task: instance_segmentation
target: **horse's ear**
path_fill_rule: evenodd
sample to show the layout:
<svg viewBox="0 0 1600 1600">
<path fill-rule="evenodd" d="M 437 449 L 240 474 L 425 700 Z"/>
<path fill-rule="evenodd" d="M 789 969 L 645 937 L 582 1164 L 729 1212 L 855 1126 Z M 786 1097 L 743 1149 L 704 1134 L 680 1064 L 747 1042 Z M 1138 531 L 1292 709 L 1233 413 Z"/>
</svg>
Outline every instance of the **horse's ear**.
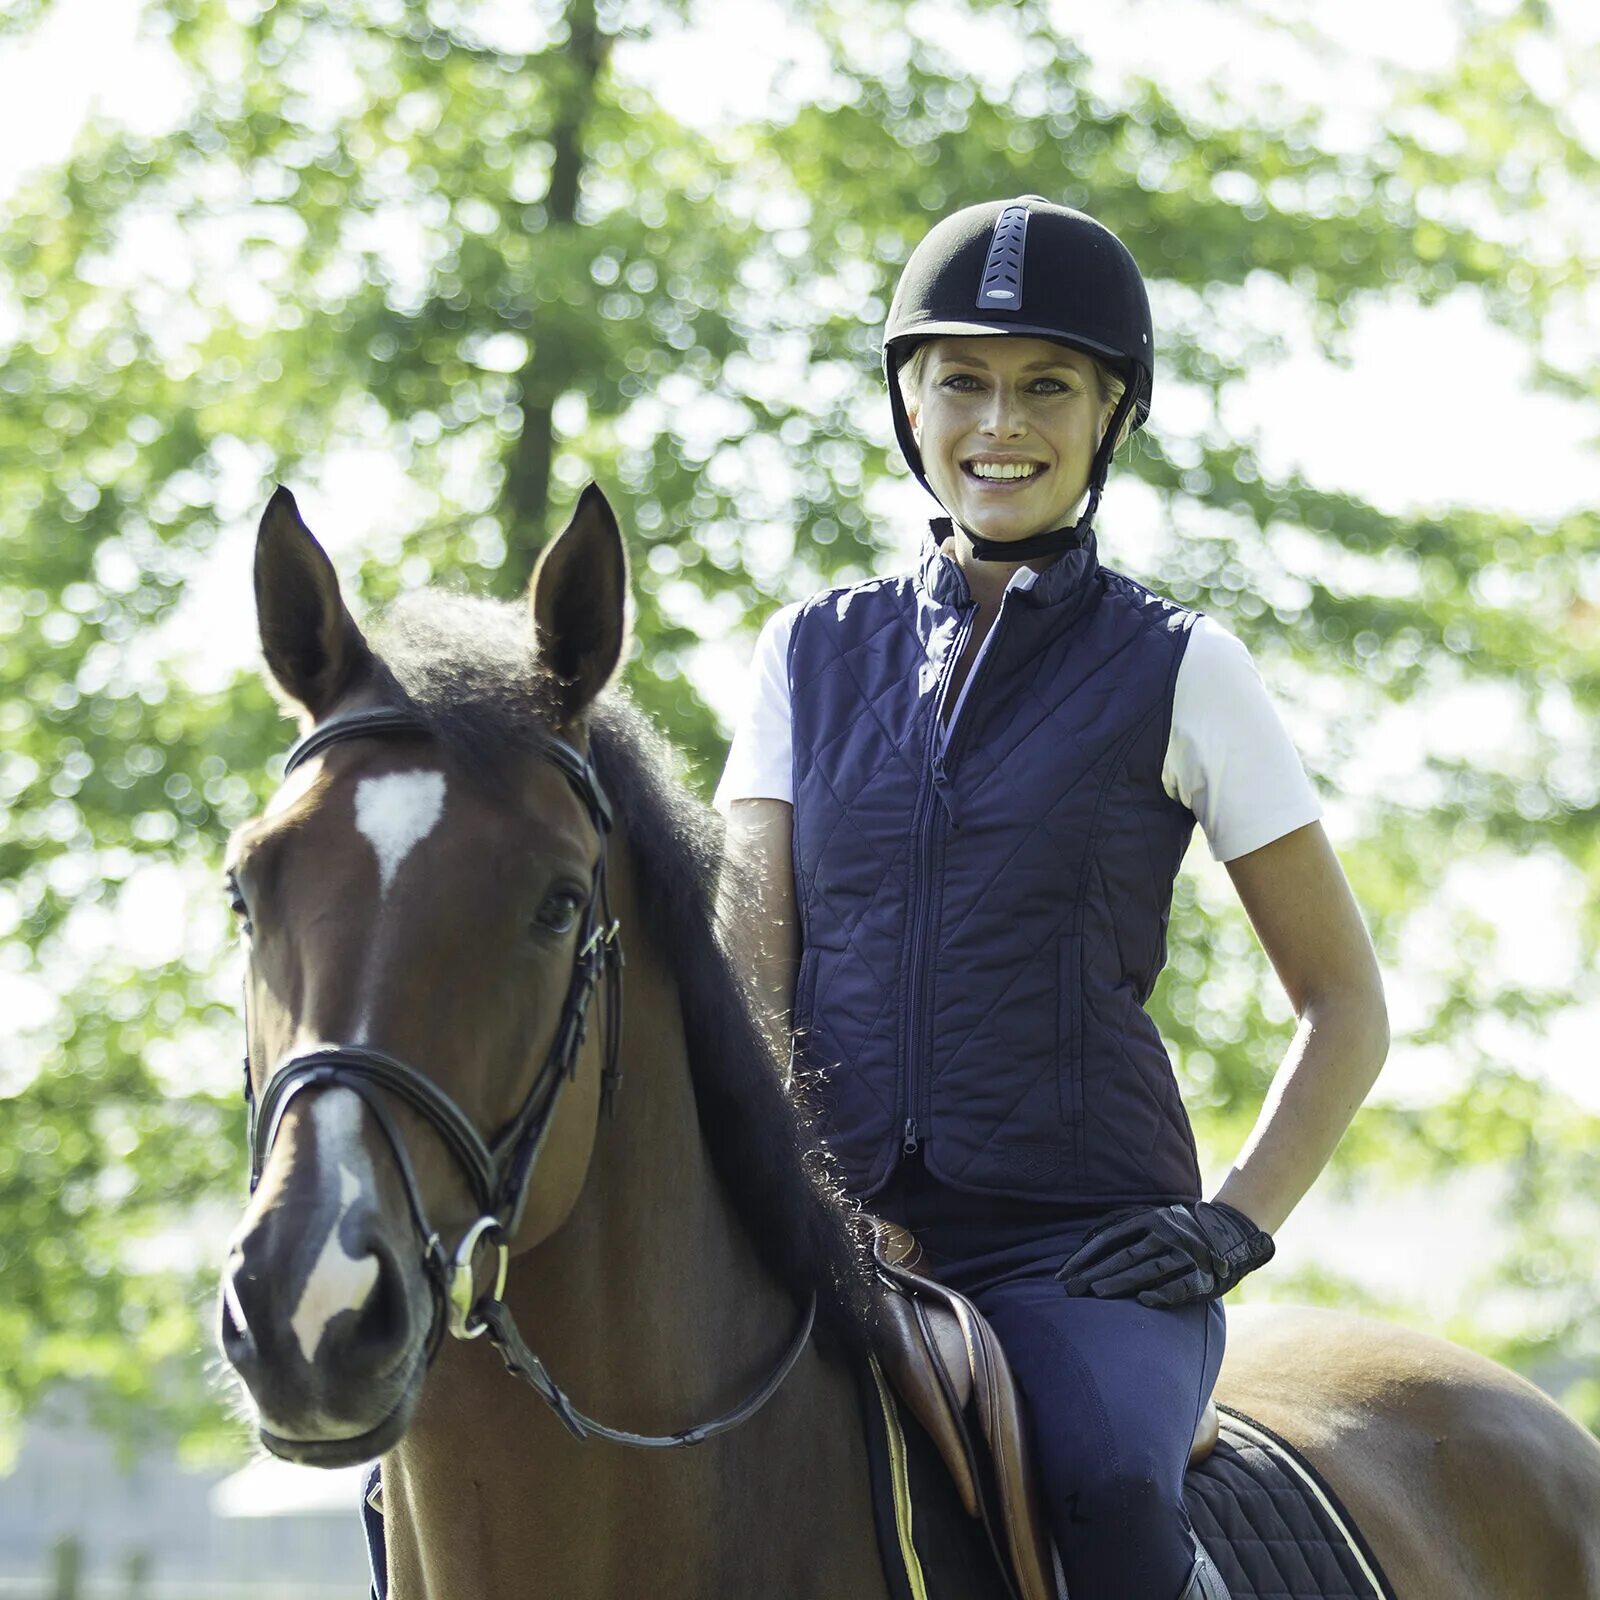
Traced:
<svg viewBox="0 0 1600 1600">
<path fill-rule="evenodd" d="M 530 582 L 529 600 L 540 657 L 557 678 L 562 721 L 579 717 L 601 692 L 617 668 L 626 642 L 627 561 L 622 538 L 614 513 L 602 491 L 593 482 L 584 489 L 568 525 L 542 552 Z"/>
<path fill-rule="evenodd" d="M 254 565 L 254 582 L 261 642 L 268 670 L 284 694 L 318 719 L 347 691 L 372 660 L 370 650 L 344 604 L 332 563 L 299 516 L 293 494 L 280 484 L 267 506 L 259 526 Z"/>
</svg>

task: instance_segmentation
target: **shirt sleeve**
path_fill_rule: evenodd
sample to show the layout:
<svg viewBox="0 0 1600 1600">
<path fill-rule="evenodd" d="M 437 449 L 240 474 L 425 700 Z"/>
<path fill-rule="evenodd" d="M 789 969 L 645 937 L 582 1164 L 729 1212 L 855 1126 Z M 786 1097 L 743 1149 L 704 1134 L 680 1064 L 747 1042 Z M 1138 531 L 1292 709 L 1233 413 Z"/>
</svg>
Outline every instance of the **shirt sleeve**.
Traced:
<svg viewBox="0 0 1600 1600">
<path fill-rule="evenodd" d="M 1195 813 L 1214 859 L 1225 862 L 1252 851 L 1322 817 L 1321 805 L 1245 644 L 1208 616 L 1195 622 L 1175 686 L 1172 723 L 1163 775 L 1165 791 Z"/>
<path fill-rule="evenodd" d="M 749 672 L 746 702 L 736 725 L 728 758 L 712 803 L 725 816 L 733 801 L 741 799 L 775 799 L 793 803 L 791 699 L 788 672 L 789 645 L 800 601 L 779 609 L 768 619 L 758 636 Z"/>
</svg>

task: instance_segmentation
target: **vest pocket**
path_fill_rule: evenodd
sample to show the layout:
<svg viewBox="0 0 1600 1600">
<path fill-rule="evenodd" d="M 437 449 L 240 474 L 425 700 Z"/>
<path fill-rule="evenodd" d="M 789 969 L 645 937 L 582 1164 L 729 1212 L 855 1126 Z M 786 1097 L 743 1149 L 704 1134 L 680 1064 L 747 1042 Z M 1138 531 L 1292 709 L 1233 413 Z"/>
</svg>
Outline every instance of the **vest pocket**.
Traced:
<svg viewBox="0 0 1600 1600">
<path fill-rule="evenodd" d="M 1067 935 L 1062 938 L 1059 949 L 1057 1030 L 1058 1083 L 1061 1115 L 1066 1123 L 1076 1126 L 1083 1121 L 1083 986 L 1082 935 Z"/>
</svg>

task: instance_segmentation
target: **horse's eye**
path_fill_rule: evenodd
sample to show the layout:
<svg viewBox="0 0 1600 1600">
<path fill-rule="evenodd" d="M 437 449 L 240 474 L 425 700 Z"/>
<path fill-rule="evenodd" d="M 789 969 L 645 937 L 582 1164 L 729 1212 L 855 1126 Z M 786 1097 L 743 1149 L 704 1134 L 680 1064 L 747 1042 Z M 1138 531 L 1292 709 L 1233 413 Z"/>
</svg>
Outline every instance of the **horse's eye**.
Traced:
<svg viewBox="0 0 1600 1600">
<path fill-rule="evenodd" d="M 538 927 L 557 934 L 566 934 L 574 928 L 585 901 L 582 895 L 571 889 L 561 889 L 548 896 L 539 909 L 536 918 Z"/>
<path fill-rule="evenodd" d="M 231 872 L 226 878 L 224 886 L 232 913 L 240 920 L 242 932 L 249 934 L 252 930 L 248 907 L 237 879 Z"/>
</svg>

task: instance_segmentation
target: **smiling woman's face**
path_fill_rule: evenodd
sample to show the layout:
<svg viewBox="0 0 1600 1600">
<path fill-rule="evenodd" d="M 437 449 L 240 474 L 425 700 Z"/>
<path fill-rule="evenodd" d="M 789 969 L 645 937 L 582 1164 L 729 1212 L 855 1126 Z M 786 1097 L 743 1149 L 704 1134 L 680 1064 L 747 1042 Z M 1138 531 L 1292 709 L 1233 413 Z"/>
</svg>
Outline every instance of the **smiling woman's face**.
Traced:
<svg viewBox="0 0 1600 1600">
<path fill-rule="evenodd" d="M 961 525 L 987 539 L 1016 541 L 1066 525 L 1086 491 L 1094 453 L 1114 406 L 1103 393 L 1092 357 L 1047 340 L 1016 336 L 954 336 L 930 341 L 905 406 L 929 482 L 948 513 Z"/>
</svg>

